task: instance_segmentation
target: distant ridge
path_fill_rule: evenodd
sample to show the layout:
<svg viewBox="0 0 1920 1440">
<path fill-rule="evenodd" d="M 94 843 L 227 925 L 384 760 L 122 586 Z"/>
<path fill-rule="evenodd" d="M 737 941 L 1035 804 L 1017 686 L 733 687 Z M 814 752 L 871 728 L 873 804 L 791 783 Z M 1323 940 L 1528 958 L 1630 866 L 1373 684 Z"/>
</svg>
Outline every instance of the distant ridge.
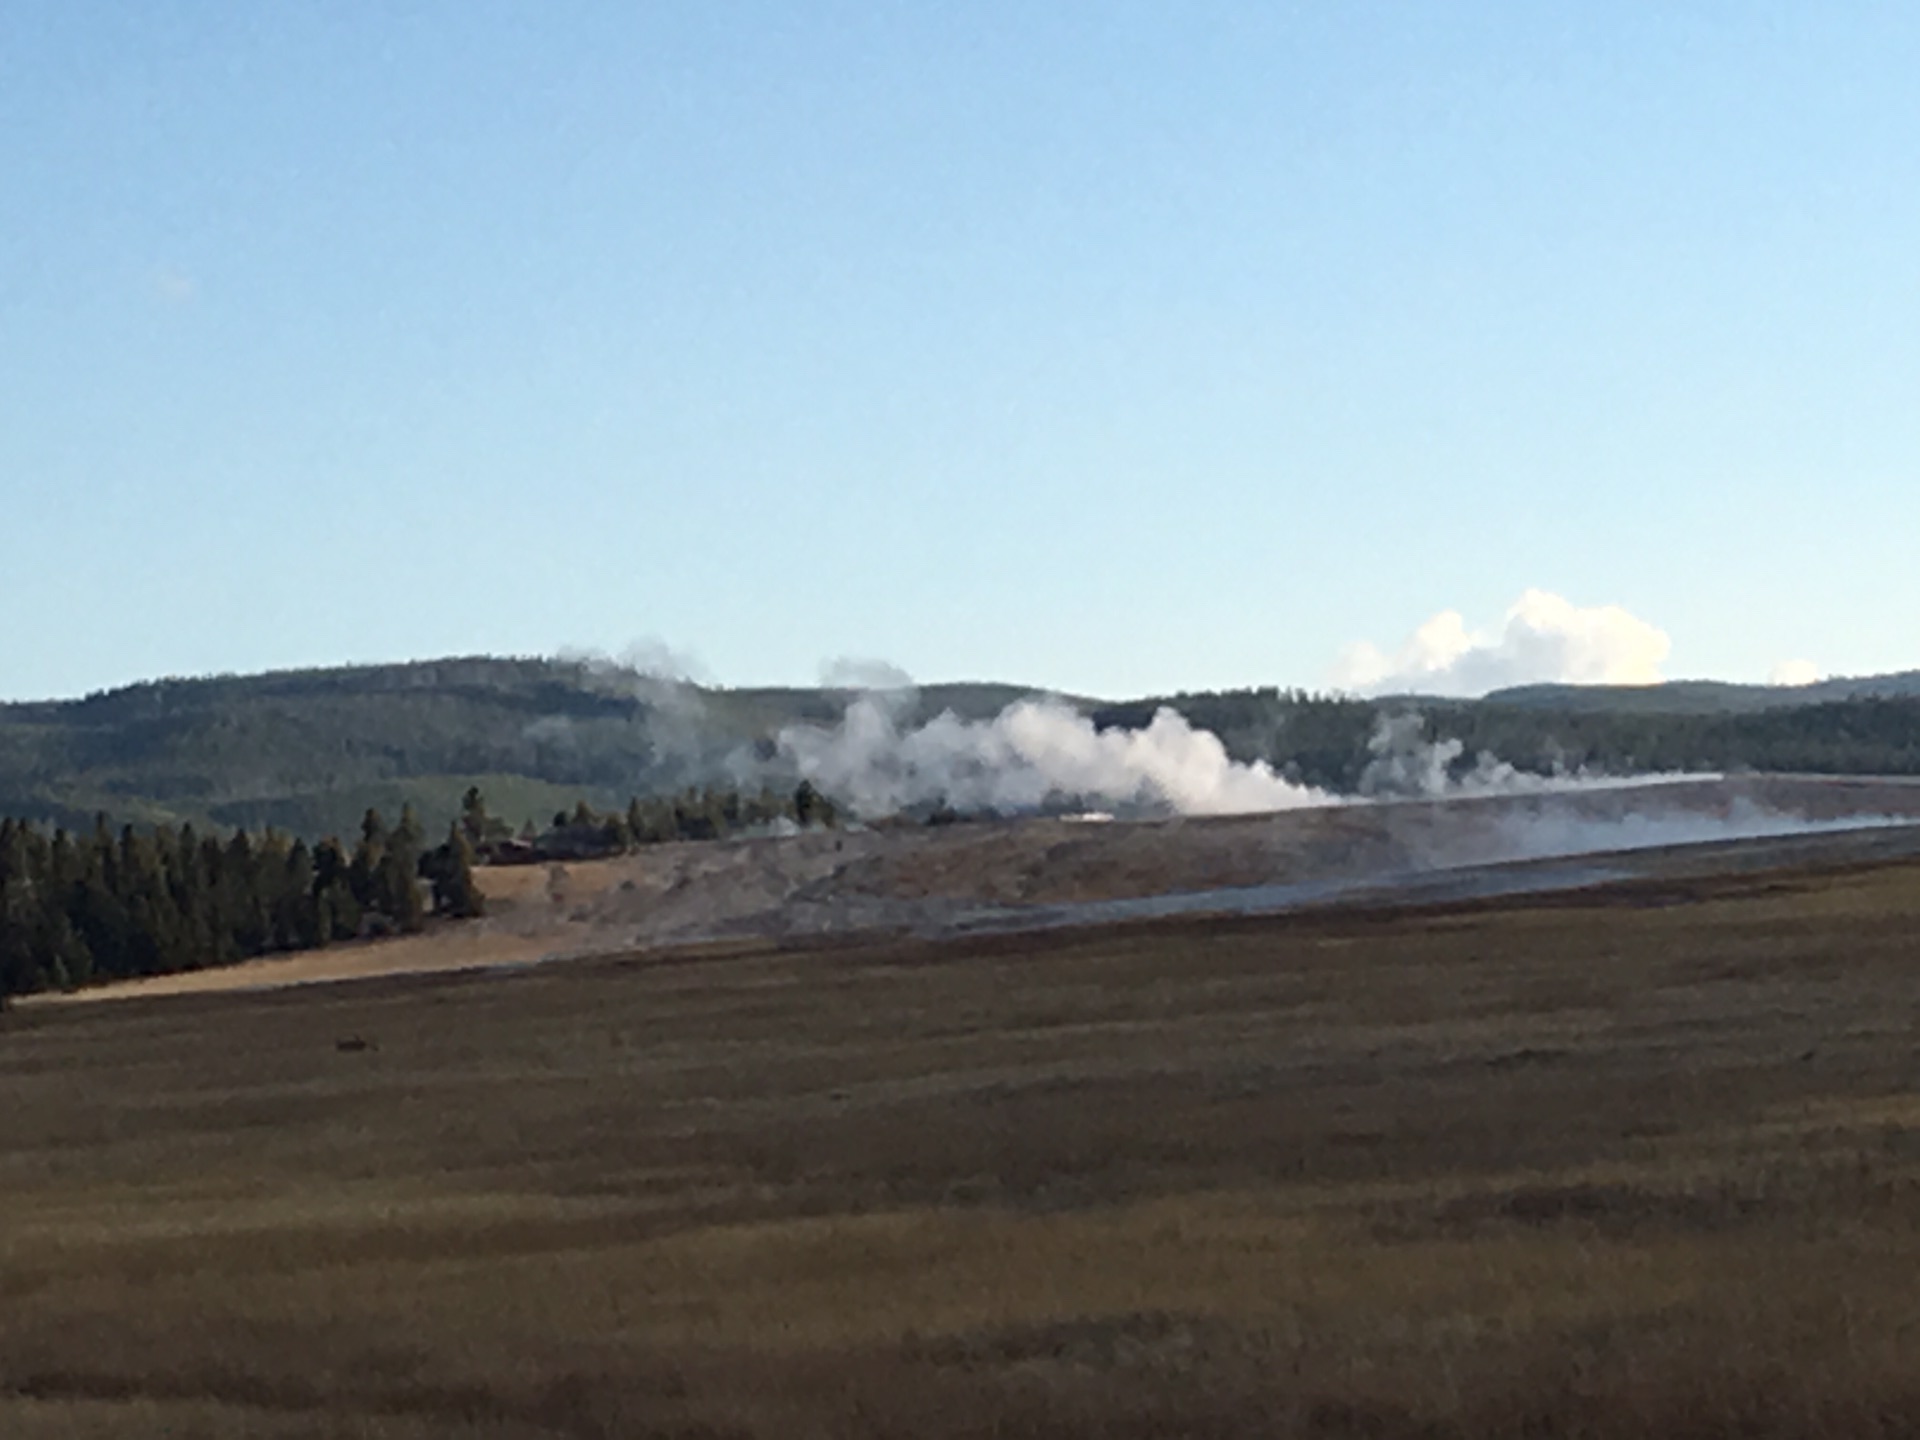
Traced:
<svg viewBox="0 0 1920 1440">
<path fill-rule="evenodd" d="M 787 723 L 838 721 L 856 691 L 833 688 L 717 688 L 670 680 L 591 660 L 469 656 L 399 663 L 153 680 L 69 700 L 0 703 L 0 814 L 89 827 L 98 812 L 120 822 L 278 827 L 303 834 L 352 833 L 369 805 L 391 815 L 411 803 L 431 828 L 445 827 L 469 784 L 483 788 L 496 813 L 543 822 L 583 797 L 603 806 L 705 780 L 725 780 L 730 756 L 760 748 Z M 1004 683 L 926 685 L 902 703 L 901 722 L 916 723 L 949 708 L 966 718 L 989 718 L 1031 689 Z"/>
<path fill-rule="evenodd" d="M 1762 710 L 1864 699 L 1900 699 L 1920 697 L 1920 669 L 1877 676 L 1836 678 L 1797 687 L 1689 680 L 1642 686 L 1538 684 L 1501 689 L 1486 695 L 1484 703 L 1545 709 L 1689 714 L 1748 713 Z"/>
<path fill-rule="evenodd" d="M 0 813 L 81 829 L 95 821 L 282 829 L 310 837 L 353 833 L 368 806 L 390 817 L 411 804 L 430 833 L 445 829 L 468 786 L 481 787 L 495 816 L 544 825 L 582 799 L 603 808 L 693 785 L 790 784 L 775 737 L 790 723 L 836 724 L 859 692 L 845 687 L 712 687 L 668 680 L 590 660 L 468 656 L 405 663 L 156 680 L 70 700 L 0 704 Z M 1098 728 L 1142 728 L 1164 704 L 1219 738 L 1234 760 L 1261 760 L 1303 784 L 1336 792 L 1364 789 L 1381 711 L 1420 710 L 1425 740 L 1448 743 L 1463 766 L 1485 753 L 1522 770 L 1627 773 L 1692 769 L 1920 774 L 1920 671 L 1786 688 L 1691 681 L 1646 687 L 1541 685 L 1502 690 L 1484 700 L 1313 695 L 1269 688 L 1145 697 L 1108 703 L 1063 696 Z M 930 683 L 888 701 L 896 724 L 910 729 L 948 710 L 967 721 L 986 721 L 1037 689 L 1010 683 Z"/>
</svg>

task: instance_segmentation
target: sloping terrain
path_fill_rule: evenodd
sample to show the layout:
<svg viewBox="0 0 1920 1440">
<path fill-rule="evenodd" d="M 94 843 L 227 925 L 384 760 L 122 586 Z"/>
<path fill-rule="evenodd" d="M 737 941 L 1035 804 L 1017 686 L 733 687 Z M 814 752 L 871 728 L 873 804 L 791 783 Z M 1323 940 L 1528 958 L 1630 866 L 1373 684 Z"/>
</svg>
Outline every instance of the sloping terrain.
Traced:
<svg viewBox="0 0 1920 1440">
<path fill-rule="evenodd" d="M 79 992 L 80 999 L 212 992 L 411 972 L 510 966 L 593 954 L 880 935 L 940 936 L 974 930 L 1027 931 L 1187 914 L 1270 913 L 1342 902 L 1373 906 L 1574 888 L 1630 877 L 1698 877 L 1779 865 L 1854 862 L 1920 853 L 1920 783 L 1776 777 L 1574 789 L 1446 801 L 1342 805 L 1253 816 L 1101 823 L 1056 819 L 816 832 L 786 837 L 651 846 L 627 857 L 579 864 L 482 870 L 489 917 L 409 937 L 109 985 Z"/>
</svg>

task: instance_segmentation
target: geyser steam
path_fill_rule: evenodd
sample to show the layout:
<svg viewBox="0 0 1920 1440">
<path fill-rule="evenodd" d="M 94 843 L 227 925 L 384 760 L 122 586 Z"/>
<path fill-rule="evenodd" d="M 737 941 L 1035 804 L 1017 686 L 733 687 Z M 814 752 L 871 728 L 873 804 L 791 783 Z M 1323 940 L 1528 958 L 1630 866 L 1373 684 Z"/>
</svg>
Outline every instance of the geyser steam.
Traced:
<svg viewBox="0 0 1920 1440">
<path fill-rule="evenodd" d="M 943 803 L 960 810 L 1014 813 L 1070 804 L 1169 810 L 1184 814 L 1253 814 L 1336 802 L 1325 792 L 1293 784 L 1262 762 L 1233 761 L 1219 738 L 1165 707 L 1142 730 L 1100 729 L 1061 701 L 1035 699 L 1016 702 L 990 721 L 967 721 L 949 711 L 919 728 L 902 730 L 893 708 L 878 696 L 855 699 L 836 726 L 794 725 L 781 730 L 777 748 L 800 775 L 870 819 Z"/>
<path fill-rule="evenodd" d="M 1459 740 L 1428 741 L 1418 713 L 1381 714 L 1369 743 L 1370 761 L 1359 782 L 1359 797 L 1347 797 L 1291 782 L 1265 761 L 1236 762 L 1216 735 L 1163 706 L 1144 729 L 1103 729 L 1059 700 L 1032 699 L 1016 702 L 990 721 L 966 721 L 950 711 L 919 727 L 903 727 L 898 717 L 913 698 L 910 689 L 872 692 L 853 700 L 836 726 L 797 724 L 782 729 L 776 742 L 785 767 L 869 820 L 942 804 L 964 812 L 1022 813 L 1079 806 L 1193 815 L 1251 814 L 1369 800 L 1536 793 L 1711 777 L 1678 775 L 1619 778 L 1585 774 L 1532 775 L 1483 753 L 1465 767 Z"/>
</svg>

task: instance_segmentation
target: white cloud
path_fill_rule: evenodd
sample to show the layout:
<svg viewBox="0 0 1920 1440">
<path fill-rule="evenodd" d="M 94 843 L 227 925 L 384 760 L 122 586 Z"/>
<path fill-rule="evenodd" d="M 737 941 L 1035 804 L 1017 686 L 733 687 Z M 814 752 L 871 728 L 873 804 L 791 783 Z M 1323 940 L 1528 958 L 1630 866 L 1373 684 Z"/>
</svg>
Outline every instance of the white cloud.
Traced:
<svg viewBox="0 0 1920 1440">
<path fill-rule="evenodd" d="M 1657 684 L 1672 643 L 1664 632 L 1616 605 L 1582 607 L 1552 593 L 1531 588 L 1510 607 L 1498 632 L 1473 631 L 1458 611 L 1441 611 L 1423 624 L 1391 655 L 1364 640 L 1346 648 L 1332 673 L 1332 682 L 1339 688 L 1373 694 L 1416 691 L 1421 693 L 1466 696 L 1527 683 Z"/>
<path fill-rule="evenodd" d="M 1814 684 L 1824 678 L 1822 670 L 1811 661 L 1802 659 L 1791 659 L 1777 663 L 1770 672 L 1768 680 L 1769 685 L 1796 687 Z"/>
</svg>

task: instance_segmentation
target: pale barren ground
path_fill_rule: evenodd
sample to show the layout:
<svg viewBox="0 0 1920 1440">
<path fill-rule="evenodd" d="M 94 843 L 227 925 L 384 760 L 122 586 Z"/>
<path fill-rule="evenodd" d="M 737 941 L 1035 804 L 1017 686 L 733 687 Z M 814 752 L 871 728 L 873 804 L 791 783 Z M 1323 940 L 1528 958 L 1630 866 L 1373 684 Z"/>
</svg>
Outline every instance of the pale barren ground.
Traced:
<svg viewBox="0 0 1920 1440">
<path fill-rule="evenodd" d="M 1355 893 L 1379 903 L 1412 883 L 1414 899 L 1431 898 L 1437 877 L 1459 877 L 1455 894 L 1584 883 L 1590 868 L 1527 859 L 1621 846 L 1670 847 L 1727 834 L 1762 833 L 1801 821 L 1898 820 L 1920 824 L 1920 783 L 1754 777 L 1445 802 L 1325 807 L 1257 816 L 1104 824 L 1035 820 L 654 846 L 613 860 L 481 871 L 489 918 L 421 935 L 99 987 L 62 1000 L 207 993 L 397 974 L 507 967 L 549 959 L 677 946 L 865 934 L 933 936 L 986 927 L 1008 930 L 1133 918 L 1147 897 L 1238 894 L 1198 905 L 1273 910 Z M 1747 847 L 1764 863 L 1920 849 L 1920 839 L 1870 832 L 1814 838 L 1805 846 Z M 1607 875 L 1699 873 L 1757 860 L 1644 847 L 1601 868 Z M 1249 887 L 1277 887 L 1303 892 L 1251 894 Z"/>
<path fill-rule="evenodd" d="M 1399 911 L 1349 910 L 996 937 L 791 942 L 265 992 L 20 1007 L 0 1025 L 0 1436 L 1422 1436 L 1899 1436 L 1920 1426 L 1920 865 L 1799 863 L 1797 868 L 1654 876 L 1591 891 Z"/>
</svg>

